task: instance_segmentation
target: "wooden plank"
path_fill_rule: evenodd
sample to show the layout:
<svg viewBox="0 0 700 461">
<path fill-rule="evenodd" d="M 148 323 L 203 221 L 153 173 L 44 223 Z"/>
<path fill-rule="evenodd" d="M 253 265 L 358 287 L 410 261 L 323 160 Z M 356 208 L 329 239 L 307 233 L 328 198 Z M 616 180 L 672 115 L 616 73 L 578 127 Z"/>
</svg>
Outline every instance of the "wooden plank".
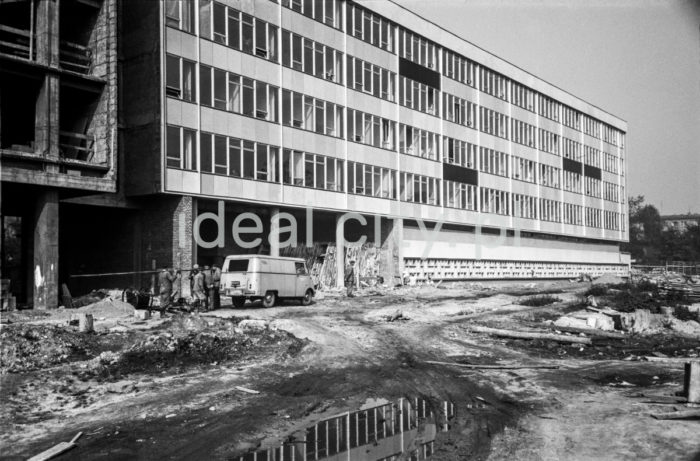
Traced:
<svg viewBox="0 0 700 461">
<path fill-rule="evenodd" d="M 240 390 L 240 391 L 252 394 L 260 394 L 260 392 L 247 388 L 240 386 L 235 386 L 235 389 Z"/>
<path fill-rule="evenodd" d="M 48 460 L 65 452 L 77 446 L 77 444 L 69 442 L 61 442 L 53 447 L 30 458 L 28 461 L 44 461 Z"/>
<path fill-rule="evenodd" d="M 592 343 L 592 339 L 586 337 L 572 336 L 549 334 L 545 333 L 514 331 L 478 326 L 470 326 L 469 329 L 474 332 L 485 333 L 490 335 L 504 337 L 520 339 L 539 339 L 552 341 L 573 343 L 590 345 Z"/>
<path fill-rule="evenodd" d="M 683 410 L 671 412 L 663 413 L 659 413 L 650 415 L 655 418 L 660 420 L 683 419 L 700 419 L 700 409 L 694 409 L 690 410 Z"/>
<path fill-rule="evenodd" d="M 581 333 L 588 335 L 613 339 L 624 339 L 628 336 L 624 334 L 624 333 L 594 329 L 573 327 L 565 326 L 558 326 L 553 324 L 549 324 L 544 327 L 554 330 L 558 330 L 564 332 Z"/>
<path fill-rule="evenodd" d="M 664 357 L 648 356 L 644 356 L 645 359 L 650 362 L 661 362 L 678 364 L 682 364 L 692 362 L 699 362 L 700 360 L 697 358 L 672 357 Z"/>
</svg>

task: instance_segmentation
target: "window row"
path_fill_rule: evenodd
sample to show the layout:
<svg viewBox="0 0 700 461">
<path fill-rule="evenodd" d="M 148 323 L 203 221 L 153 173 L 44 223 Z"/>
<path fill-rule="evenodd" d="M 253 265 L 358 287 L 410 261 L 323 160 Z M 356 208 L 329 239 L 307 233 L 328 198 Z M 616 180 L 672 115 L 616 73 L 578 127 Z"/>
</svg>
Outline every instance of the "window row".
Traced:
<svg viewBox="0 0 700 461">
<path fill-rule="evenodd" d="M 563 143 L 562 156 L 565 158 L 577 161 L 580 161 L 581 153 L 581 143 L 562 136 Z"/>
<path fill-rule="evenodd" d="M 496 72 L 482 66 L 480 66 L 479 69 L 480 73 L 479 88 L 481 91 L 496 97 L 505 101 L 508 101 L 508 87 L 509 79 Z"/>
<path fill-rule="evenodd" d="M 536 127 L 532 125 L 514 118 L 511 118 L 511 135 L 512 141 L 526 146 L 535 147 L 536 137 Z"/>
<path fill-rule="evenodd" d="M 342 84 L 343 72 L 343 53 L 340 51 L 320 43 L 283 29 L 282 34 L 282 65 L 308 74 L 337 83 Z"/>
<path fill-rule="evenodd" d="M 583 225 L 583 208 L 581 205 L 577 205 L 566 202 L 562 204 L 562 218 L 564 223 L 567 224 L 579 225 L 579 226 Z"/>
<path fill-rule="evenodd" d="M 620 231 L 620 214 L 616 212 L 612 211 L 603 211 L 603 215 L 604 221 L 603 225 L 604 229 L 609 230 Z"/>
<path fill-rule="evenodd" d="M 581 194 L 582 190 L 581 179 L 581 174 L 568 171 L 563 171 L 563 190 Z"/>
<path fill-rule="evenodd" d="M 465 99 L 444 92 L 443 115 L 444 119 L 455 123 L 470 127 L 475 127 L 475 124 L 477 112 L 477 105 Z"/>
<path fill-rule="evenodd" d="M 227 6 L 211 0 L 200 0 L 199 27 L 200 36 L 234 49 L 266 59 L 278 63 L 277 42 L 278 28 L 271 24 Z"/>
<path fill-rule="evenodd" d="M 329 26 L 340 29 L 342 26 L 342 2 L 335 0 L 281 0 L 282 6 L 289 8 L 317 21 L 324 23 Z M 276 3 L 279 0 L 271 0 Z"/>
<path fill-rule="evenodd" d="M 393 150 L 396 142 L 396 122 L 371 114 L 351 109 L 348 109 L 348 140 L 376 147 Z"/>
<path fill-rule="evenodd" d="M 279 89 L 262 81 L 258 81 L 232 73 L 200 64 L 200 105 L 212 107 L 274 122 L 278 122 L 278 97 Z"/>
<path fill-rule="evenodd" d="M 557 155 L 559 155 L 559 135 L 546 130 L 539 128 L 539 149 L 543 151 Z"/>
<path fill-rule="evenodd" d="M 371 94 L 376 97 L 390 101 L 394 101 L 395 97 L 394 92 L 396 77 L 395 73 L 379 66 L 347 55 L 347 86 L 356 90 L 365 92 Z"/>
<path fill-rule="evenodd" d="M 403 28 L 399 28 L 399 56 L 421 65 L 430 69 L 437 70 L 437 46 L 431 41 L 421 36 Z"/>
<path fill-rule="evenodd" d="M 560 120 L 559 119 L 559 112 L 560 104 L 554 100 L 544 95 L 540 94 L 538 100 L 539 98 L 539 111 L 538 113 L 546 118 L 556 121 Z"/>
<path fill-rule="evenodd" d="M 510 215 L 510 193 L 505 191 L 486 188 L 481 188 L 481 196 L 480 211 L 486 213 L 491 213 L 503 215 Z"/>
<path fill-rule="evenodd" d="M 585 207 L 585 223 L 586 227 L 602 228 L 602 221 L 601 219 L 602 215 L 602 211 L 599 209 L 589 207 Z"/>
<path fill-rule="evenodd" d="M 601 180 L 587 176 L 584 176 L 584 192 L 586 196 L 601 198 L 602 196 L 602 184 Z"/>
<path fill-rule="evenodd" d="M 168 125 L 166 128 L 166 163 L 167 167 L 196 171 L 198 170 L 197 143 L 197 135 L 196 131 L 180 127 Z"/>
<path fill-rule="evenodd" d="M 396 26 L 388 20 L 365 9 L 353 3 L 347 3 L 347 28 L 346 32 L 354 37 L 392 53 L 394 52 L 394 33 Z"/>
<path fill-rule="evenodd" d="M 511 89 L 512 95 L 511 99 L 512 103 L 524 109 L 534 112 L 535 110 L 535 104 L 537 92 L 521 84 L 516 82 L 511 82 Z"/>
<path fill-rule="evenodd" d="M 443 49 L 443 75 L 470 86 L 476 87 L 476 81 L 478 65 L 474 62 L 460 55 L 446 49 Z"/>
<path fill-rule="evenodd" d="M 473 185 L 454 181 L 443 180 L 444 200 L 445 207 L 448 207 L 476 211 L 477 201 L 477 187 Z"/>
<path fill-rule="evenodd" d="M 344 161 L 336 158 L 317 154 L 287 149 L 283 149 L 283 173 L 282 178 L 284 184 L 341 192 L 345 189 L 343 187 L 344 177 Z"/>
<path fill-rule="evenodd" d="M 619 131 L 612 127 L 607 125 L 608 124 L 603 124 L 602 129 L 603 141 L 618 147 L 619 143 L 618 135 Z"/>
<path fill-rule="evenodd" d="M 479 168 L 482 172 L 500 176 L 508 177 L 508 154 L 481 146 L 480 149 L 480 159 Z"/>
<path fill-rule="evenodd" d="M 555 222 L 561 222 L 561 203 L 557 201 L 541 198 L 540 201 L 540 219 L 544 221 Z"/>
<path fill-rule="evenodd" d="M 499 137 L 506 139 L 508 139 L 508 116 L 482 106 L 480 109 L 480 131 Z"/>
<path fill-rule="evenodd" d="M 409 202 L 440 206 L 440 180 L 436 178 L 405 172 L 399 172 L 400 181 L 399 200 Z"/>
<path fill-rule="evenodd" d="M 513 196 L 513 215 L 514 217 L 530 219 L 537 219 L 537 198 L 532 196 L 514 193 Z"/>
<path fill-rule="evenodd" d="M 519 157 L 515 156 L 512 156 L 512 178 L 527 182 L 534 183 L 536 182 L 536 162 Z"/>
<path fill-rule="evenodd" d="M 544 164 L 540 164 L 540 184 L 549 187 L 559 189 L 560 187 L 560 181 L 561 169 L 553 166 Z"/>
<path fill-rule="evenodd" d="M 440 135 L 436 133 L 404 124 L 400 124 L 399 133 L 399 151 L 405 154 L 417 156 L 434 160 L 439 160 Z"/>
<path fill-rule="evenodd" d="M 420 82 L 415 81 L 406 77 L 399 76 L 399 103 L 402 105 L 418 111 L 433 115 L 437 115 L 437 106 L 439 99 L 439 91 L 433 87 Z"/>
<path fill-rule="evenodd" d="M 296 92 L 284 89 L 282 92 L 282 123 L 286 125 L 311 131 L 322 134 L 339 138 L 344 138 L 343 106 Z"/>
<path fill-rule="evenodd" d="M 443 139 L 444 143 L 443 150 L 443 162 L 461 166 L 472 169 L 476 168 L 476 163 L 477 145 L 461 140 L 444 136 Z"/>
<path fill-rule="evenodd" d="M 348 162 L 348 192 L 350 193 L 388 199 L 396 199 L 396 170 L 365 164 L 354 162 Z"/>
</svg>

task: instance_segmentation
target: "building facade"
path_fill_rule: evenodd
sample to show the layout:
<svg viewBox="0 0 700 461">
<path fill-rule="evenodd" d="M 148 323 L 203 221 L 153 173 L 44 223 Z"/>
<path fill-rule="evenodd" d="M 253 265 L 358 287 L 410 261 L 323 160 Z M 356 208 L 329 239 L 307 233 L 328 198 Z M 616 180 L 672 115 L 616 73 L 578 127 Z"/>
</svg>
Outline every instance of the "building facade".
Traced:
<svg viewBox="0 0 700 461">
<path fill-rule="evenodd" d="M 687 213 L 689 214 L 664 215 L 660 216 L 664 230 L 671 229 L 677 230 L 678 232 L 682 233 L 695 226 L 700 226 L 700 214 L 695 214 Z"/>
<path fill-rule="evenodd" d="M 249 252 L 304 256 L 317 266 L 324 285 L 340 283 L 347 258 L 358 258 L 361 277 L 382 276 L 388 284 L 407 272 L 419 278 L 450 279 L 569 277 L 582 273 L 625 273 L 629 262 L 618 246 L 628 239 L 625 193 L 625 122 L 491 54 L 390 1 L 273 0 L 63 0 L 58 8 L 51 0 L 30 0 L 0 5 L 1 58 L 3 220 L 19 217 L 20 195 L 32 197 L 31 211 L 23 216 L 22 235 L 31 235 L 36 222 L 45 222 L 48 230 L 61 209 L 60 238 L 43 231 L 21 240 L 23 285 L 36 285 L 36 267 L 54 263 L 63 276 L 49 278 L 81 289 L 149 283 L 136 276 L 96 279 L 83 285 L 89 275 L 146 273 L 162 266 L 181 268 L 222 262 L 227 254 Z M 47 245 L 66 257 L 35 263 Z M 40 212 L 45 202 L 56 205 L 47 218 Z M 10 271 L 9 257 L 3 256 L 3 279 Z M 8 236 L 16 236 L 16 228 L 3 224 Z"/>
</svg>

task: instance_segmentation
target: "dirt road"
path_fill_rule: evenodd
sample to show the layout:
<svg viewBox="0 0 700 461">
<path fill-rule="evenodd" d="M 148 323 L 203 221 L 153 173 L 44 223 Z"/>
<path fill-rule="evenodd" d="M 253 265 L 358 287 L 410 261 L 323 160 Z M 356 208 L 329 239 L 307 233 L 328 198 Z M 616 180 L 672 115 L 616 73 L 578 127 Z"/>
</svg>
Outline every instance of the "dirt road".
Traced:
<svg viewBox="0 0 700 461">
<path fill-rule="evenodd" d="M 381 402 L 423 398 L 434 414 L 437 427 L 431 460 L 486 459 L 700 459 L 700 421 L 657 421 L 649 413 L 669 410 L 669 404 L 645 403 L 659 396 L 671 397 L 682 381 L 682 369 L 676 365 L 607 359 L 605 354 L 584 354 L 575 347 L 543 344 L 540 352 L 513 341 L 495 339 L 469 332 L 466 327 L 473 321 L 522 322 L 565 307 L 583 286 L 566 284 L 539 284 L 537 289 L 564 288 L 557 306 L 535 309 L 515 304 L 521 288 L 505 286 L 490 292 L 477 289 L 406 288 L 381 295 L 368 294 L 352 299 L 328 296 L 307 307 L 288 304 L 265 310 L 255 306 L 235 310 L 227 307 L 201 316 L 208 322 L 224 322 L 220 319 L 247 317 L 263 322 L 247 322 L 256 339 L 246 353 L 220 360 L 207 360 L 154 369 L 132 368 L 119 373 L 80 375 L 92 362 L 76 360 L 47 369 L 2 375 L 2 459 L 23 459 L 83 432 L 78 447 L 56 459 L 232 459 L 271 447 L 292 446 L 292 436 L 321 421 Z M 560 368 L 472 369 L 428 362 L 513 366 L 554 366 Z M 371 454 L 354 450 L 328 459 L 366 459 Z M 454 416 L 444 414 L 445 401 L 454 404 Z M 700 342 L 683 344 L 686 349 L 700 351 Z"/>
</svg>

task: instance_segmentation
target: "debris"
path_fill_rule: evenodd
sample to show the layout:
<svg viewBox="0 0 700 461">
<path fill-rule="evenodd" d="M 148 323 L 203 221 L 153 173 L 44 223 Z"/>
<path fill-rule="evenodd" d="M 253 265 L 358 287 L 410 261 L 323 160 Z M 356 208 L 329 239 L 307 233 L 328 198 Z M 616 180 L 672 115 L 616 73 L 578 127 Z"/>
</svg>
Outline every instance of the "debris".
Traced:
<svg viewBox="0 0 700 461">
<path fill-rule="evenodd" d="M 79 313 L 79 331 L 85 333 L 94 332 L 93 319 L 93 314 Z"/>
<path fill-rule="evenodd" d="M 581 333 L 592 336 L 608 338 L 613 339 L 625 339 L 627 336 L 623 333 L 586 328 L 582 328 L 570 326 L 566 326 L 560 325 L 557 320 L 554 324 L 546 325 L 549 328 L 554 329 L 560 331 L 572 333 Z"/>
<path fill-rule="evenodd" d="M 245 319 L 238 323 L 238 327 L 244 331 L 255 330 L 264 330 L 269 328 L 269 324 L 266 320 L 249 319 Z"/>
<path fill-rule="evenodd" d="M 502 369 L 506 370 L 513 369 L 559 369 L 559 366 L 549 365 L 491 365 L 469 364 L 465 364 L 449 362 L 433 361 L 426 361 L 425 363 L 431 364 L 444 365 L 454 366 L 463 368 L 480 369 Z"/>
<path fill-rule="evenodd" d="M 49 449 L 44 451 L 28 459 L 28 461 L 43 461 L 48 460 L 57 456 L 77 446 L 76 441 L 82 436 L 82 432 L 80 432 L 69 442 L 62 442 Z"/>
<path fill-rule="evenodd" d="M 167 419 L 177 416 L 176 415 L 175 413 L 172 413 L 167 415 L 164 417 Z"/>
<path fill-rule="evenodd" d="M 405 316 L 401 310 L 397 310 L 392 314 L 384 316 L 385 320 L 388 322 L 393 322 L 399 320 L 409 320 L 409 318 Z"/>
<path fill-rule="evenodd" d="M 682 357 L 664 357 L 648 356 L 644 356 L 644 360 L 651 362 L 677 363 L 679 364 L 686 363 L 693 360 L 698 360 L 694 358 Z"/>
<path fill-rule="evenodd" d="M 609 274 L 605 274 L 592 281 L 592 285 L 617 285 L 621 284 L 625 282 L 622 278 L 615 275 Z"/>
<path fill-rule="evenodd" d="M 235 390 L 236 389 L 243 392 L 251 394 L 260 394 L 260 392 L 258 391 L 247 388 L 240 386 L 235 386 Z"/>
<path fill-rule="evenodd" d="M 469 329 L 475 332 L 484 333 L 495 336 L 523 339 L 538 339 L 562 342 L 586 344 L 593 344 L 590 338 L 574 336 L 559 335 L 543 333 L 514 331 L 478 326 L 470 326 Z"/>
<path fill-rule="evenodd" d="M 150 312 L 149 310 L 141 309 L 136 309 L 135 308 L 134 313 L 135 318 L 142 320 L 146 320 L 150 319 Z"/>
<path fill-rule="evenodd" d="M 693 419 L 700 418 L 700 409 L 693 409 L 689 410 L 683 410 L 671 412 L 651 414 L 652 417 L 659 420 L 684 419 Z"/>
</svg>

